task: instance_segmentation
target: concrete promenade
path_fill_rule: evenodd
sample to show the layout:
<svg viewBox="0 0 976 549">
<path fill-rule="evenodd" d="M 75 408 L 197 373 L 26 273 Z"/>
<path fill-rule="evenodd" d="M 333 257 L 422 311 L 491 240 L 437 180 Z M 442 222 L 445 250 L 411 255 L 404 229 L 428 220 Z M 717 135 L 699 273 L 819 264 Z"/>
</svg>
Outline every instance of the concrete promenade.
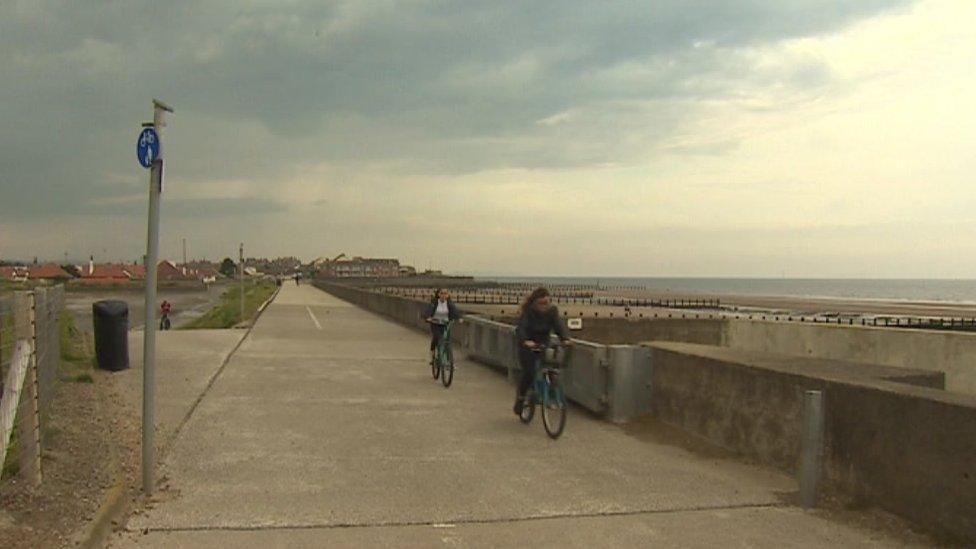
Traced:
<svg viewBox="0 0 976 549">
<path fill-rule="evenodd" d="M 432 380 L 426 361 L 427 338 L 309 287 L 287 284 L 202 399 L 173 443 L 159 473 L 170 485 L 147 513 L 131 518 L 125 535 L 112 541 L 115 547 L 160 547 L 513 546 L 527 544 L 553 546 L 889 547 L 903 545 L 899 540 L 829 520 L 784 504 L 784 496 L 796 490 L 793 479 L 771 470 L 696 455 L 679 448 L 642 439 L 575 409 L 560 441 L 548 440 L 538 420 L 524 427 L 511 412 L 513 389 L 497 372 L 462 360 L 450 390 Z"/>
</svg>

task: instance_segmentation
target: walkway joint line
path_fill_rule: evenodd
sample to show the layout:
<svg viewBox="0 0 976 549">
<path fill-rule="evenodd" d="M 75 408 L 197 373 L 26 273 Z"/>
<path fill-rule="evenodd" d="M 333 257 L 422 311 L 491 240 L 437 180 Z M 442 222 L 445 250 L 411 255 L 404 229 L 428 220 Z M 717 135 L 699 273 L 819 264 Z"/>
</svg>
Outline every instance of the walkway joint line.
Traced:
<svg viewBox="0 0 976 549">
<path fill-rule="evenodd" d="M 746 503 L 740 504 L 694 506 L 665 509 L 644 509 L 598 512 L 563 513 L 477 519 L 442 520 L 386 521 L 371 523 L 358 523 L 354 522 L 327 524 L 282 524 L 243 526 L 218 525 L 212 526 L 173 526 L 151 527 L 140 530 L 146 533 L 158 532 L 163 533 L 222 531 L 253 532 L 260 531 L 353 529 L 409 527 L 425 526 L 442 528 L 446 525 L 458 526 L 515 523 L 578 518 L 603 518 L 695 512 L 747 509 L 770 509 L 791 507 L 785 503 Z"/>
</svg>

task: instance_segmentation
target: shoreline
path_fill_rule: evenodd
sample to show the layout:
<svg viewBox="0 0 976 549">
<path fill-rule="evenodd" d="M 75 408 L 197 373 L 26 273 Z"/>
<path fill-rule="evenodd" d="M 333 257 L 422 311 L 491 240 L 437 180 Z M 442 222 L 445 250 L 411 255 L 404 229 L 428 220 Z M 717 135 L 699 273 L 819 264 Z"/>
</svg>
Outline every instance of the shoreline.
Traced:
<svg viewBox="0 0 976 549">
<path fill-rule="evenodd" d="M 681 277 L 503 277 L 477 277 L 477 281 L 497 283 L 502 285 L 538 283 L 556 287 L 565 285 L 592 286 L 593 291 L 608 295 L 620 292 L 633 292 L 660 297 L 734 298 L 779 299 L 825 301 L 904 303 L 938 307 L 965 305 L 976 307 L 976 279 L 922 279 L 900 278 L 881 279 L 863 278 L 785 278 Z M 899 285 L 903 287 L 878 291 L 876 287 Z M 756 289 L 734 288 L 738 285 L 754 285 Z M 939 289 L 925 286 L 956 285 Z M 945 297 L 934 295 L 939 293 L 950 294 Z M 789 291 L 790 286 L 798 291 Z"/>
</svg>

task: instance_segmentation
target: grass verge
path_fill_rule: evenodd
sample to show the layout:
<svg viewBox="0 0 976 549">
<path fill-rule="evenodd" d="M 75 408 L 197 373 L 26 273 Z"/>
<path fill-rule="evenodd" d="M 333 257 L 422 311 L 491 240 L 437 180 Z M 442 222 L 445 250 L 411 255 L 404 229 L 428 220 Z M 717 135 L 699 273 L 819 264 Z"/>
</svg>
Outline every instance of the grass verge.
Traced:
<svg viewBox="0 0 976 549">
<path fill-rule="evenodd" d="M 93 342 L 90 334 L 78 329 L 74 315 L 71 311 L 64 309 L 59 318 L 61 366 L 58 378 L 62 381 L 71 381 L 92 382 L 92 375 L 94 363 Z"/>
<path fill-rule="evenodd" d="M 58 375 L 59 382 L 70 382 L 93 383 L 94 379 L 92 375 L 93 366 L 90 336 L 77 328 L 74 315 L 68 309 L 63 309 L 58 317 L 59 331 L 60 360 Z M 19 470 L 19 456 L 18 429 L 14 429 L 5 462 L 0 470 L 0 479 L 6 479 L 16 475 Z M 54 429 L 48 428 L 49 421 L 42 421 L 42 442 L 45 446 L 56 433 Z M 3 364 L 9 364 L 9 358 Z M 12 318 L 5 321 L 12 322 Z"/>
<path fill-rule="evenodd" d="M 240 304 L 240 297 L 241 283 L 234 283 L 227 288 L 221 296 L 219 302 L 204 315 L 178 328 L 180 329 L 219 329 L 230 328 L 241 323 Z M 249 320 L 254 318 L 258 308 L 275 292 L 276 286 L 273 282 L 244 282 L 244 318 Z"/>
</svg>

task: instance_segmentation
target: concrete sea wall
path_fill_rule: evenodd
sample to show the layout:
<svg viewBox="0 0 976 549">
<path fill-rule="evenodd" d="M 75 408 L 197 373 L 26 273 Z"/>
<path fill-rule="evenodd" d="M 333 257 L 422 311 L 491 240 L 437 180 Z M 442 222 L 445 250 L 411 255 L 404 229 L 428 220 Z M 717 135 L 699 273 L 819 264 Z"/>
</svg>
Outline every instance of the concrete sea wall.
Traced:
<svg viewBox="0 0 976 549">
<path fill-rule="evenodd" d="M 944 392 L 941 373 L 912 369 L 787 356 L 689 344 L 656 342 L 647 344 L 651 354 L 653 394 L 650 413 L 661 420 L 704 437 L 730 450 L 796 473 L 800 458 L 802 399 L 805 390 L 820 390 L 824 396 L 824 482 L 833 490 L 892 511 L 937 532 L 968 541 L 976 538 L 976 397 Z"/>
<path fill-rule="evenodd" d="M 970 333 L 872 327 L 747 320 L 728 320 L 724 328 L 723 345 L 737 349 L 769 352 L 781 354 L 853 361 L 944 372 L 946 376 L 946 390 L 976 395 L 976 334 Z"/>
<path fill-rule="evenodd" d="M 583 328 L 578 333 L 582 338 L 601 343 L 633 344 L 645 341 L 671 341 L 721 346 L 737 349 L 812 358 L 819 358 L 945 372 L 947 391 L 976 395 L 976 333 L 862 326 L 850 326 L 803 322 L 784 322 L 714 317 L 710 318 L 693 318 L 689 315 L 686 319 L 674 318 L 583 318 Z"/>
</svg>

